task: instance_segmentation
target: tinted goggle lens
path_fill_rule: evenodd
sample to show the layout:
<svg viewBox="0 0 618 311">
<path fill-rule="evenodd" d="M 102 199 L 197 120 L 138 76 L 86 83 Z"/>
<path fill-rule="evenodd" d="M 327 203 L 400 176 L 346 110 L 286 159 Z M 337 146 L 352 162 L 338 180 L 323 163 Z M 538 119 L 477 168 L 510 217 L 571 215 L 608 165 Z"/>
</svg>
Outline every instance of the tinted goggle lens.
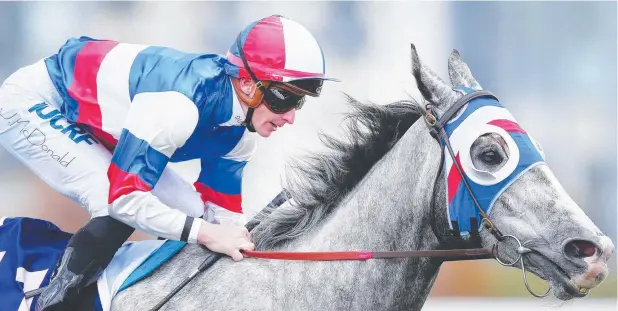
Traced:
<svg viewBox="0 0 618 311">
<path fill-rule="evenodd" d="M 305 101 L 305 95 L 299 95 L 293 94 L 289 92 L 275 88 L 267 88 L 264 92 L 264 100 L 267 105 L 272 112 L 281 114 L 289 111 L 293 109 L 301 109 Z"/>
</svg>

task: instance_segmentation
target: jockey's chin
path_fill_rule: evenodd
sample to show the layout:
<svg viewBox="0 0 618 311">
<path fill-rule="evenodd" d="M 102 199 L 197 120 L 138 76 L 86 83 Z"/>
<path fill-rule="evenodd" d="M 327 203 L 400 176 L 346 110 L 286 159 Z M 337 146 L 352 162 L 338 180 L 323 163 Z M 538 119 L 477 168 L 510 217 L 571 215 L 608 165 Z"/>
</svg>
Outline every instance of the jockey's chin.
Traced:
<svg viewBox="0 0 618 311">
<path fill-rule="evenodd" d="M 267 105 L 263 101 L 259 106 L 255 108 L 252 118 L 252 123 L 256 131 L 260 136 L 264 137 L 268 137 L 274 132 L 286 124 L 293 124 L 295 117 L 296 109 L 293 109 L 285 113 L 281 114 L 277 114 L 268 109 Z"/>
</svg>

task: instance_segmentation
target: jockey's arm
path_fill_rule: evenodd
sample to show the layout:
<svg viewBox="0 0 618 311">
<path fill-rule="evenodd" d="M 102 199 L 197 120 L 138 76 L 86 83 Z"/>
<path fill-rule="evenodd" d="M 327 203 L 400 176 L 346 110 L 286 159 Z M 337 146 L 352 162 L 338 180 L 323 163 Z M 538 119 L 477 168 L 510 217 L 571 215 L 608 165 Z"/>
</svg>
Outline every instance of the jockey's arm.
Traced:
<svg viewBox="0 0 618 311">
<path fill-rule="evenodd" d="M 108 171 L 110 186 L 109 193 L 110 215 L 115 218 L 136 228 L 158 237 L 195 243 L 203 220 L 188 215 L 179 210 L 171 208 L 160 201 L 152 192 L 174 152 L 183 145 L 193 132 L 198 122 L 198 111 L 194 104 L 185 96 L 177 92 L 164 92 L 162 93 L 140 93 L 134 97 Z"/>
</svg>

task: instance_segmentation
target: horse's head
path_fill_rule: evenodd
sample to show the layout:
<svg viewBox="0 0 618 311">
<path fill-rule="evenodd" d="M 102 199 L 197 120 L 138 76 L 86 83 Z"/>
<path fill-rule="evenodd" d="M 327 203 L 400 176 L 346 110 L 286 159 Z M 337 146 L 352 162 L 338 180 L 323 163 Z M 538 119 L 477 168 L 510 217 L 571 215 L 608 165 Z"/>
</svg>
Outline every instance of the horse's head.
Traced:
<svg viewBox="0 0 618 311">
<path fill-rule="evenodd" d="M 450 56 L 448 66 L 450 79 L 453 86 L 448 85 L 430 69 L 419 61 L 418 55 L 413 45 L 412 50 L 412 65 L 418 88 L 445 131 L 442 141 L 444 155 L 442 189 L 436 203 L 440 212 L 447 205 L 449 226 L 455 234 L 467 235 L 480 229 L 480 237 L 483 247 L 492 248 L 500 234 L 494 235 L 481 223 L 477 207 L 489 215 L 490 224 L 507 237 L 498 244 L 498 258 L 503 262 L 516 262 L 529 248 L 530 252 L 523 256 L 525 267 L 540 277 L 549 281 L 555 297 L 564 300 L 585 296 L 588 290 L 599 285 L 608 273 L 607 262 L 614 250 L 613 242 L 591 220 L 563 188 L 546 163 L 541 147 L 516 121 L 506 108 L 490 95 L 468 101 L 458 109 L 448 109 L 464 103 L 460 100 L 463 96 L 482 89 L 456 50 Z M 453 163 L 449 147 L 460 167 Z M 520 241 L 523 246 L 518 253 L 516 241 Z M 460 176 L 459 167 L 465 177 Z"/>
</svg>

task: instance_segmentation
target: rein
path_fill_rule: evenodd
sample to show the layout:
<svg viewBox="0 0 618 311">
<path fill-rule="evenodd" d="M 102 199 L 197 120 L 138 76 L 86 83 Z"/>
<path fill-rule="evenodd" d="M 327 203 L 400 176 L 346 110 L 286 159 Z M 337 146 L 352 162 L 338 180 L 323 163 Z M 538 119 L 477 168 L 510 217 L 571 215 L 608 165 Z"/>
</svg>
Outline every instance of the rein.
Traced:
<svg viewBox="0 0 618 311">
<path fill-rule="evenodd" d="M 415 257 L 439 257 L 446 258 L 445 261 L 484 259 L 489 259 L 494 257 L 492 251 L 482 248 L 475 249 L 461 249 L 439 250 L 407 251 L 385 251 L 381 252 L 367 251 L 343 251 L 321 252 L 281 252 L 259 251 L 243 251 L 246 257 L 269 259 L 294 260 L 323 261 L 357 260 L 380 259 L 404 258 Z"/>
</svg>

